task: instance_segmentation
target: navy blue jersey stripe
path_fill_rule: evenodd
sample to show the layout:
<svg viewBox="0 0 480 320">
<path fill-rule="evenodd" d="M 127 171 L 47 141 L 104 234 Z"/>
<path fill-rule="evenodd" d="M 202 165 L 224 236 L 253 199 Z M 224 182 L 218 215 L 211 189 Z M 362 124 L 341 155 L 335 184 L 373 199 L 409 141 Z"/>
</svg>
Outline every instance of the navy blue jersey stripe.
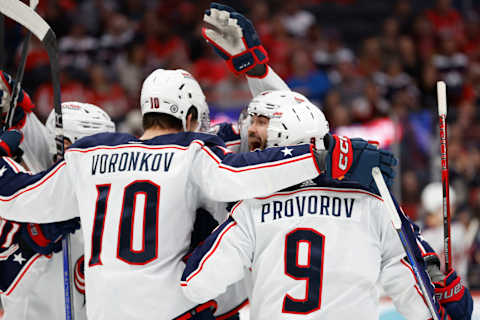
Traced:
<svg viewBox="0 0 480 320">
<path fill-rule="evenodd" d="M 218 137 L 212 134 L 191 132 L 180 132 L 178 133 L 161 135 L 148 140 L 141 140 L 132 135 L 125 133 L 101 133 L 86 137 L 79 140 L 72 145 L 71 148 L 78 149 L 85 149 L 100 146 L 115 146 L 133 143 L 147 145 L 176 145 L 186 147 L 190 145 L 193 141 L 198 140 L 202 141 L 206 145 L 217 145 L 225 147 L 224 142 Z"/>
<path fill-rule="evenodd" d="M 212 234 L 210 234 L 200 247 L 197 247 L 193 252 L 189 259 L 180 281 L 186 281 L 188 277 L 199 269 L 202 260 L 210 251 L 214 249 L 215 244 L 225 229 L 229 227 L 232 224 L 236 224 L 235 220 L 230 216 L 229 216 L 227 220 L 216 228 Z"/>
<path fill-rule="evenodd" d="M 223 148 L 212 146 L 208 148 L 207 153 L 209 149 L 218 159 L 224 165 L 236 168 L 261 164 L 268 162 L 273 162 L 277 161 L 293 159 L 310 154 L 310 145 L 306 144 L 301 145 L 284 147 L 278 147 L 268 148 L 262 151 L 239 153 L 235 154 L 227 152 Z"/>
<path fill-rule="evenodd" d="M 0 170 L 3 170 L 3 173 L 0 177 L 0 197 L 10 197 L 15 195 L 16 193 L 24 188 L 29 187 L 29 188 L 24 190 L 31 189 L 37 187 L 33 184 L 40 183 L 47 180 L 65 165 L 65 161 L 60 161 L 48 169 L 39 173 L 33 175 L 28 173 L 19 172 L 17 173 L 15 168 L 10 165 L 4 158 L 0 158 Z M 0 199 L 0 201 L 8 201 L 9 198 Z"/>
</svg>

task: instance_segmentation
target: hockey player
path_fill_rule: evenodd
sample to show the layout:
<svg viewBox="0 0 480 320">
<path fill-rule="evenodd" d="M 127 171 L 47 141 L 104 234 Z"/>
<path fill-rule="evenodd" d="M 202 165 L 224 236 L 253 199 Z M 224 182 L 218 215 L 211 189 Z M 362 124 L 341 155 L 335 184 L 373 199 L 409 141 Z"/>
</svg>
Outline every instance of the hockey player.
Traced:
<svg viewBox="0 0 480 320">
<path fill-rule="evenodd" d="M 251 314 L 253 319 L 318 319 L 322 318 L 343 319 L 378 319 L 378 298 L 375 286 L 376 281 L 380 279 L 387 293 L 391 295 L 398 309 L 408 319 L 429 319 L 429 312 L 421 295 L 417 292 L 415 280 L 408 265 L 403 262 L 404 251 L 384 210 L 382 200 L 367 188 L 354 183 L 340 182 L 322 176 L 316 179 L 272 195 L 239 202 L 232 210 L 229 219 L 224 223 L 193 253 L 182 276 L 182 286 L 186 295 L 195 301 L 200 302 L 213 298 L 225 290 L 226 286 L 242 279 L 246 268 L 251 268 L 254 286 L 251 295 Z M 253 100 L 249 107 L 250 112 L 268 109 L 273 112 L 267 127 L 267 146 L 295 144 L 313 139 L 317 144 L 322 144 L 323 138 L 328 131 L 328 126 L 322 113 L 304 97 L 295 92 L 267 92 Z M 468 291 L 463 287 L 457 298 L 464 298 L 466 309 L 457 309 L 451 319 L 469 319 L 473 305 L 468 305 Z M 442 308 L 438 306 L 443 319 L 450 319 Z M 276 105 L 275 110 L 271 110 L 271 105 Z M 285 147 L 285 153 L 291 148 Z"/>
<path fill-rule="evenodd" d="M 245 74 L 251 91 L 256 95 L 263 90 L 289 90 L 287 86 L 267 64 L 268 56 L 260 41 L 253 25 L 248 19 L 230 7 L 216 3 L 212 3 L 209 9 L 205 11 L 204 20 L 206 26 L 203 30 L 202 35 L 214 49 L 217 54 L 225 60 L 230 70 L 237 74 Z M 370 174 L 372 166 L 379 166 L 388 186 L 393 182 L 394 173 L 392 168 L 395 164 L 395 160 L 391 154 L 382 150 L 378 150 L 372 145 L 361 139 L 350 139 L 333 135 L 328 138 L 330 152 L 326 162 L 331 168 L 330 176 L 348 181 L 354 181 L 376 191 L 376 187 Z M 460 280 L 454 272 L 446 276 L 437 270 L 439 265 L 436 261 L 434 251 L 425 249 L 430 247 L 420 236 L 417 226 L 411 225 L 417 230 L 418 242 L 425 244 L 421 248 L 427 262 L 430 275 L 435 282 L 435 291 L 441 297 L 450 296 L 451 299 L 440 298 L 440 302 L 454 319 L 466 319 L 472 312 L 472 299 L 468 289 L 459 291 L 453 289 L 458 287 Z M 266 147 L 267 134 L 266 130 L 271 112 L 249 114 L 245 112 L 240 116 L 244 121 L 239 121 L 239 127 L 229 124 L 220 124 L 214 130 L 225 142 L 228 147 L 233 150 L 261 149 Z M 353 158 L 357 162 L 351 165 L 347 162 L 345 167 L 346 156 L 341 152 L 347 145 L 352 152 Z M 350 168 L 347 173 L 341 169 L 346 167 Z M 452 291 L 456 291 L 459 295 L 451 295 Z M 463 314 L 457 310 L 464 310 Z M 406 218 L 406 223 L 410 223 Z"/>
<path fill-rule="evenodd" d="M 227 150 L 219 139 L 212 135 L 188 132 L 199 128 L 198 115 L 206 108 L 205 99 L 197 83 L 190 74 L 182 70 L 171 71 L 157 70 L 145 80 L 142 90 L 141 104 L 145 131 L 140 140 L 128 134 L 99 134 L 79 140 L 66 151 L 64 159 L 49 169 L 37 175 L 16 172 L 14 166 L 3 157 L 0 163 L 5 169 L 0 185 L 0 216 L 9 219 L 41 223 L 64 220 L 80 216 L 85 240 L 86 292 L 87 313 L 88 319 L 144 319 L 158 317 L 169 319 L 178 317 L 196 305 L 184 297 L 177 283 L 184 267 L 181 258 L 187 252 L 194 211 L 205 197 L 219 201 L 229 201 L 268 193 L 316 176 L 319 172 L 318 162 L 319 156 L 313 152 L 310 144 L 294 146 L 291 154 L 285 155 L 279 147 L 260 152 L 234 155 Z M 288 177 L 283 174 L 285 168 L 290 168 Z M 33 206 L 37 212 L 30 212 Z"/>
<path fill-rule="evenodd" d="M 62 255 L 51 253 L 61 251 L 60 240 L 62 236 L 79 228 L 78 217 L 67 221 L 40 225 L 1 220 L 0 225 L 0 240 L 3 244 L 2 248 L 3 258 L 0 262 L 2 301 L 5 311 L 4 319 L 33 319 L 39 315 L 47 319 L 64 319 L 65 307 L 63 288 L 63 270 Z M 46 128 L 37 120 L 33 122 L 30 118 L 35 116 L 29 111 L 22 107 L 22 102 L 28 95 L 22 90 L 21 100 L 17 107 L 18 119 L 27 118 L 22 121 L 16 121 L 13 129 L 1 135 L 0 155 L 11 156 L 11 152 L 15 150 L 25 130 L 25 141 L 35 140 L 40 143 L 36 146 L 26 143 L 21 144 L 26 147 L 24 159 L 30 163 L 52 163 L 55 152 L 54 137 L 54 111 L 49 115 Z M 113 132 L 115 127 L 107 114 L 97 106 L 76 102 L 67 102 L 62 104 L 64 131 L 64 147 L 67 148 L 79 138 L 99 132 Z M 75 319 L 86 319 L 84 292 L 83 240 L 80 232 L 76 232 L 71 238 L 71 265 L 74 284 L 73 296 Z M 7 81 L 1 95 L 8 100 L 10 91 L 5 87 L 10 83 Z M 31 161 L 30 156 L 36 154 L 37 158 Z M 9 79 L 9 75 L 3 74 L 5 79 Z M 5 159 L 15 166 L 12 160 Z M 35 132 L 35 137 L 30 136 Z"/>
</svg>

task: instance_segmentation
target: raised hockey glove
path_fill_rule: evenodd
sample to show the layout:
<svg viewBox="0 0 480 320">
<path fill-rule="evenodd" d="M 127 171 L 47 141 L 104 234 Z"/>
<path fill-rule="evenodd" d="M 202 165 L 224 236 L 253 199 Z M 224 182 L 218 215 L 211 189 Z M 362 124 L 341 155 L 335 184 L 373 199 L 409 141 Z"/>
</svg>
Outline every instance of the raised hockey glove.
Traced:
<svg viewBox="0 0 480 320">
<path fill-rule="evenodd" d="M 325 161 L 326 174 L 335 179 L 355 182 L 368 187 L 373 191 L 377 193 L 377 189 L 371 173 L 372 168 L 376 166 L 380 168 L 385 181 L 388 187 L 392 186 L 395 175 L 393 168 L 397 164 L 397 160 L 389 151 L 378 149 L 377 144 L 370 143 L 360 138 L 356 138 L 350 139 L 345 137 L 327 134 L 324 139 L 328 152 Z"/>
<path fill-rule="evenodd" d="M 202 29 L 202 35 L 213 48 L 217 54 L 225 60 L 230 70 L 237 75 L 245 73 L 260 64 L 265 64 L 269 61 L 267 52 L 262 45 L 253 25 L 247 18 L 230 7 L 213 2 L 205 12 L 204 17 L 204 22 L 208 25 Z"/>
<path fill-rule="evenodd" d="M 30 223 L 22 224 L 21 230 L 21 238 L 24 244 L 26 244 L 34 251 L 44 255 L 50 254 L 53 252 L 59 252 L 61 249 L 61 244 L 60 240 L 68 233 L 73 233 L 80 228 L 80 218 L 75 218 L 66 221 L 43 224 L 38 224 Z"/>
<path fill-rule="evenodd" d="M 21 131 L 15 129 L 11 129 L 0 134 L 0 156 L 17 157 L 21 157 L 23 152 L 19 147 L 23 139 L 23 135 Z"/>
<path fill-rule="evenodd" d="M 429 255 L 424 257 L 427 267 L 427 271 L 435 287 L 435 295 L 438 301 L 452 320 L 464 320 L 471 319 L 473 308 L 473 299 L 468 289 L 464 286 L 454 270 L 450 271 L 449 275 L 444 275 L 440 269 L 440 261 L 437 255 Z"/>
<path fill-rule="evenodd" d="M 26 119 L 26 115 L 31 112 L 35 106 L 32 101 L 28 94 L 21 88 L 20 91 L 17 102 L 17 106 L 14 113 L 12 123 L 12 128 L 22 129 L 25 124 Z M 13 81 L 12 77 L 8 74 L 0 70 L 0 102 L 1 118 L 2 126 L 6 119 L 6 118 L 10 104 L 12 91 Z"/>
</svg>

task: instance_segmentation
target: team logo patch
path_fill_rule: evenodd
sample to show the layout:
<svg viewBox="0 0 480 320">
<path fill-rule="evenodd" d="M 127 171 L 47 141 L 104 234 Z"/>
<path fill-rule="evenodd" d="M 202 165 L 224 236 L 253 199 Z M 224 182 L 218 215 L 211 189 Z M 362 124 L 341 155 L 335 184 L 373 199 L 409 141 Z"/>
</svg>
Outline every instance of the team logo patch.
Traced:
<svg viewBox="0 0 480 320">
<path fill-rule="evenodd" d="M 178 112 L 178 108 L 179 109 L 177 105 L 172 105 L 170 106 L 170 110 L 173 114 L 174 113 Z"/>
<path fill-rule="evenodd" d="M 187 72 L 181 72 L 185 79 L 186 78 L 194 80 L 193 76 L 189 73 Z"/>
<path fill-rule="evenodd" d="M 85 284 L 84 263 L 84 256 L 82 255 L 76 262 L 74 268 L 74 282 L 76 290 L 82 294 L 85 294 Z"/>
</svg>

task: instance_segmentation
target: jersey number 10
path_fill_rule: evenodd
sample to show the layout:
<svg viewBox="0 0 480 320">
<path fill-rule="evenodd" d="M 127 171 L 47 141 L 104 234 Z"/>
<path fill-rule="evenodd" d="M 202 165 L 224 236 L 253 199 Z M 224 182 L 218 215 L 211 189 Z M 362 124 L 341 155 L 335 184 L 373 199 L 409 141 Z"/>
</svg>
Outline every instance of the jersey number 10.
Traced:
<svg viewBox="0 0 480 320">
<path fill-rule="evenodd" d="M 158 228 L 158 218 L 160 191 L 160 187 L 151 181 L 145 180 L 139 180 L 131 183 L 124 188 L 123 200 L 118 235 L 117 254 L 117 258 L 129 264 L 142 265 L 146 264 L 157 258 L 158 238 L 157 232 Z M 111 185 L 108 184 L 104 185 L 97 185 L 97 197 L 91 244 L 91 256 L 89 260 L 89 266 L 101 265 L 102 263 L 100 256 L 102 247 L 102 241 L 108 201 Z M 143 194 L 145 198 L 145 202 L 143 218 L 142 248 L 139 250 L 134 250 L 133 245 L 134 213 L 136 205 L 137 195 Z"/>
</svg>

